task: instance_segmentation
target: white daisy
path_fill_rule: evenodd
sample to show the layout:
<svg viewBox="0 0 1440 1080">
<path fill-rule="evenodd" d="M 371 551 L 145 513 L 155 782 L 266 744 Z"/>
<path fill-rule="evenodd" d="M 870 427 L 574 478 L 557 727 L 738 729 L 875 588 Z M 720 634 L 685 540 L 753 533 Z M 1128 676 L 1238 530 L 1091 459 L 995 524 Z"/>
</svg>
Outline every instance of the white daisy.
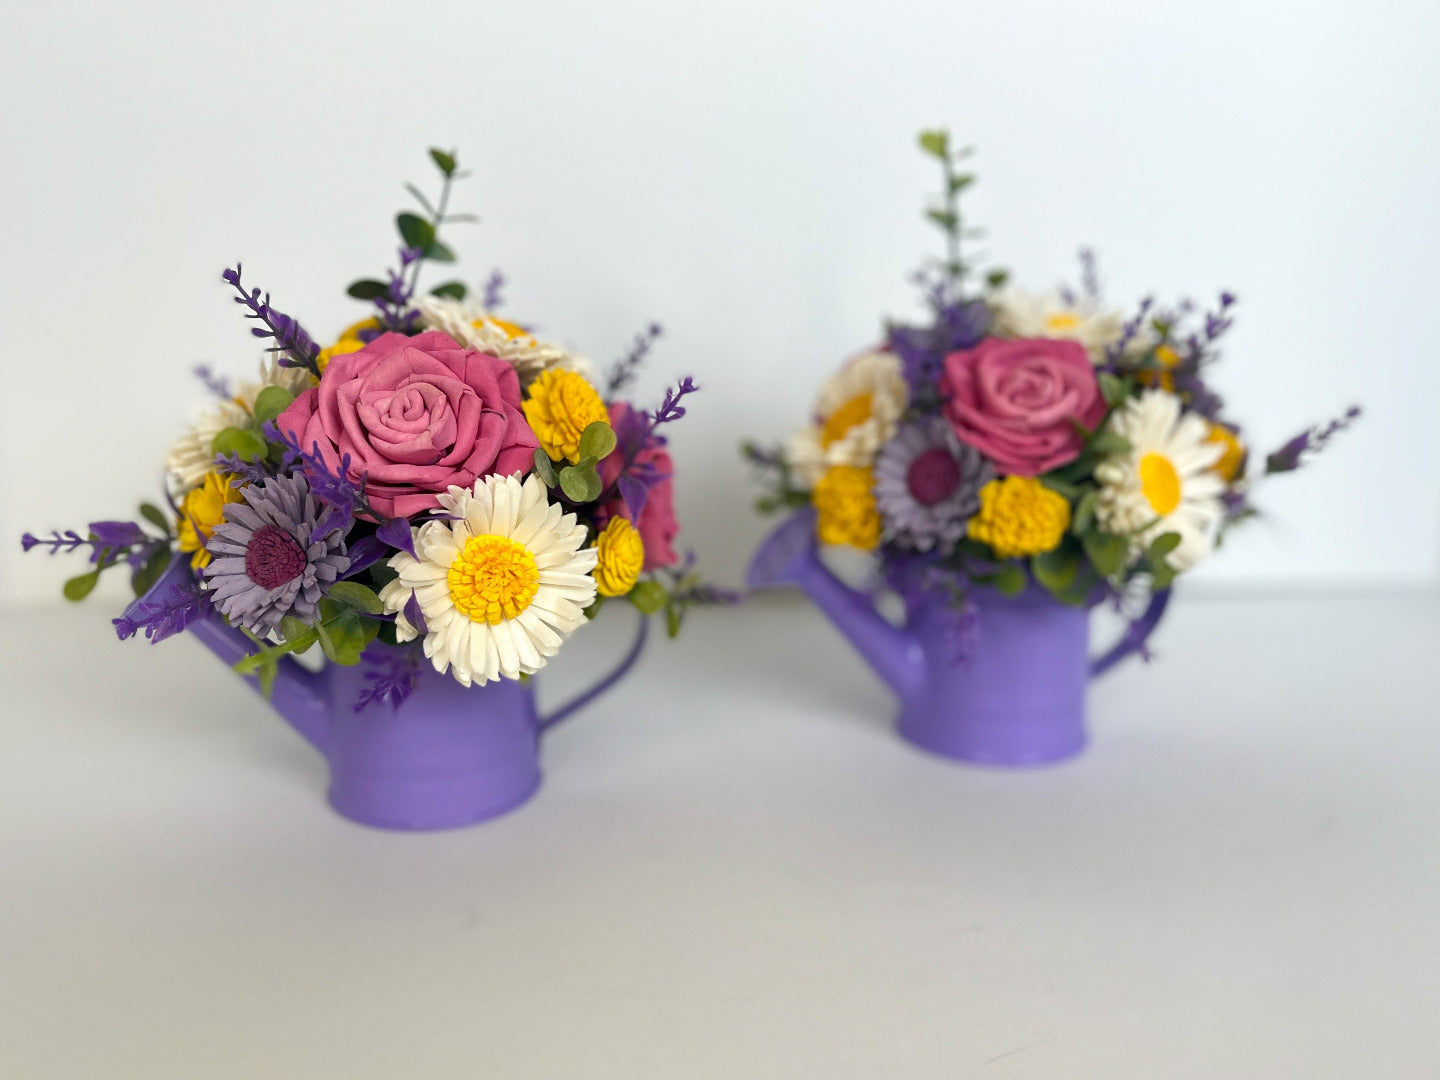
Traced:
<svg viewBox="0 0 1440 1080">
<path fill-rule="evenodd" d="M 584 610 L 595 600 L 597 548 L 584 546 L 588 528 L 550 501 L 544 483 L 533 474 L 522 483 L 515 475 L 478 478 L 473 491 L 453 486 L 438 501 L 455 520 L 432 520 L 411 531 L 418 558 L 400 551 L 388 563 L 400 575 L 380 591 L 387 611 L 396 614 L 396 639 L 407 642 L 418 634 L 403 612 L 413 592 L 427 625 L 423 647 L 438 673 L 448 670 L 465 686 L 537 672 L 585 619 Z"/>
<path fill-rule="evenodd" d="M 786 459 L 800 483 L 811 489 L 829 468 L 837 465 L 870 468 L 880 447 L 894 435 L 897 425 L 908 404 L 909 393 L 898 356 L 887 352 L 870 352 L 852 359 L 825 383 L 817 402 L 815 422 L 793 435 L 786 445 Z"/>
<path fill-rule="evenodd" d="M 1006 338 L 1041 338 L 1073 340 L 1083 344 L 1093 363 L 1104 362 L 1106 348 L 1119 340 L 1123 333 L 1124 317 L 1118 310 L 1102 310 L 1092 301 L 1083 297 L 1069 303 L 1057 293 L 1035 294 L 1013 287 L 1000 291 L 993 300 L 994 334 Z"/>
<path fill-rule="evenodd" d="M 552 368 L 574 370 L 590 379 L 591 369 L 589 361 L 554 343 L 540 341 L 520 326 L 497 318 L 472 301 L 459 301 L 448 297 L 427 295 L 415 301 L 424 328 L 442 331 L 464 346 L 507 361 L 515 367 L 523 389 L 543 372 Z"/>
<path fill-rule="evenodd" d="M 174 443 L 167 455 L 165 464 L 172 492 L 178 498 L 201 484 L 205 476 L 214 466 L 213 439 L 225 428 L 248 425 L 251 417 L 248 410 L 236 400 L 219 400 L 197 412 L 194 422 Z"/>
<path fill-rule="evenodd" d="M 1150 390 L 1127 402 L 1111 416 L 1107 428 L 1126 439 L 1133 449 L 1109 457 L 1094 469 L 1100 485 L 1094 518 L 1101 529 L 1112 534 L 1133 534 L 1132 559 L 1161 534 L 1178 533 L 1181 541 L 1166 561 L 1177 571 L 1189 570 L 1212 552 L 1215 527 L 1224 513 L 1220 498 L 1226 484 L 1212 469 L 1225 450 L 1220 444 L 1209 441 L 1209 426 L 1196 414 L 1182 414 L 1179 398 L 1161 390 Z"/>
</svg>

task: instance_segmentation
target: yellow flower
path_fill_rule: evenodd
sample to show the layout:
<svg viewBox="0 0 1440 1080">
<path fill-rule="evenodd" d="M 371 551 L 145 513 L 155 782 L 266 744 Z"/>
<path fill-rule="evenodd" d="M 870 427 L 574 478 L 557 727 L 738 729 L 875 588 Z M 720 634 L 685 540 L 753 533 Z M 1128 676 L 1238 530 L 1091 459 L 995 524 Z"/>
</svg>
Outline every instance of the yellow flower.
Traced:
<svg viewBox="0 0 1440 1080">
<path fill-rule="evenodd" d="M 372 317 L 357 322 L 342 332 L 335 344 L 321 351 L 316 359 L 322 375 L 330 361 L 334 357 L 359 351 L 365 344 L 358 335 L 363 331 L 383 329 L 378 320 Z"/>
<path fill-rule="evenodd" d="M 881 521 L 873 495 L 873 474 L 870 468 L 839 465 L 828 468 L 816 485 L 811 496 L 817 513 L 817 536 L 824 544 L 846 544 L 867 551 L 878 547 L 881 534 Z"/>
<path fill-rule="evenodd" d="M 644 565 L 644 545 L 639 533 L 627 519 L 616 514 L 599 535 L 594 546 L 598 549 L 598 559 L 594 573 L 598 593 L 603 596 L 616 597 L 625 595 L 633 588 Z"/>
<path fill-rule="evenodd" d="M 224 520 L 223 509 L 225 505 L 242 502 L 236 479 L 217 470 L 212 470 L 205 475 L 202 483 L 187 494 L 182 504 L 182 512 L 178 522 L 178 547 L 181 552 L 193 552 L 191 560 L 192 567 L 199 570 L 210 562 L 210 554 L 205 546 L 213 531 Z"/>
<path fill-rule="evenodd" d="M 1207 442 L 1221 444 L 1224 448 L 1223 456 L 1211 467 L 1228 484 L 1233 483 L 1240 471 L 1246 457 L 1246 449 L 1235 433 L 1222 424 L 1211 424 Z"/>
<path fill-rule="evenodd" d="M 1072 519 L 1068 501 L 1033 477 L 1009 476 L 988 482 L 979 492 L 980 510 L 969 522 L 968 531 L 970 537 L 989 545 L 1001 559 L 1045 553 L 1058 547 Z"/>
<path fill-rule="evenodd" d="M 522 409 L 544 452 L 554 460 L 567 460 L 572 464 L 579 463 L 579 440 L 586 427 L 596 421 L 609 422 L 608 412 L 597 391 L 581 376 L 571 371 L 552 369 L 541 373 L 530 386 Z"/>
<path fill-rule="evenodd" d="M 1169 345 L 1160 345 L 1154 351 L 1154 362 L 1158 366 L 1140 370 L 1137 375 L 1137 381 L 1142 385 L 1148 387 L 1158 387 L 1167 392 L 1173 392 L 1175 388 L 1173 371 L 1181 362 L 1181 355 Z"/>
</svg>

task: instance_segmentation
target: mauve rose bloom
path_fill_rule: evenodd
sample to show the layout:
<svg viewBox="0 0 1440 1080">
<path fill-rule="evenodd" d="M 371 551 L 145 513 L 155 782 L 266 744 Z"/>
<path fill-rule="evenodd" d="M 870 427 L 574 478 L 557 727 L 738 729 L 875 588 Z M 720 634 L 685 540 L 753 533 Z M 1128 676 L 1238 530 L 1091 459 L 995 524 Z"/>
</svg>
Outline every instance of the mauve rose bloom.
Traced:
<svg viewBox="0 0 1440 1080">
<path fill-rule="evenodd" d="M 946 355 L 940 389 L 945 400 L 944 411 L 959 439 L 983 453 L 1003 475 L 1036 476 L 1075 460 L 1084 441 L 1071 422 L 1077 421 L 1093 431 L 1107 411 L 1091 361 L 1082 345 L 1073 341 L 1042 339 L 999 340 L 990 337 L 974 348 Z"/>
<path fill-rule="evenodd" d="M 366 473 L 365 490 L 374 514 L 380 517 L 411 517 L 439 506 L 438 496 L 452 486 L 471 487 L 477 478 L 492 474 L 523 474 L 531 470 L 538 441 L 522 414 L 520 385 L 514 368 L 508 362 L 458 345 L 450 336 L 438 331 L 410 337 L 394 333 L 383 334 L 358 351 L 332 358 L 317 387 L 305 391 L 277 418 L 280 429 L 294 437 L 307 452 L 316 443 L 328 467 L 338 471 L 342 454 L 351 454 L 351 477 Z"/>
<path fill-rule="evenodd" d="M 638 520 L 632 520 L 622 496 L 615 494 L 597 509 L 596 526 L 602 530 L 609 519 L 617 514 L 630 520 L 640 535 L 644 548 L 644 570 L 676 564 L 681 560 L 671 545 L 680 529 L 674 511 L 673 461 L 662 441 L 651 437 L 634 456 L 634 463 L 650 467 L 663 478 L 649 487 Z M 621 401 L 609 407 L 611 424 L 618 436 L 617 448 L 599 463 L 598 470 L 603 484 L 608 488 L 615 483 L 625 462 L 627 442 L 632 445 L 643 417 Z"/>
</svg>

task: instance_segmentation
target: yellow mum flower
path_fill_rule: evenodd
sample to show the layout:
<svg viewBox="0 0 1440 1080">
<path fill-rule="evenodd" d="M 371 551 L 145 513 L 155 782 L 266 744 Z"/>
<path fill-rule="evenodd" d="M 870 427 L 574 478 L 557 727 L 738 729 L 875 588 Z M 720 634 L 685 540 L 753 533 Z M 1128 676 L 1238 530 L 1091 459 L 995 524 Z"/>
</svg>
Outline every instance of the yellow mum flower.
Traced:
<svg viewBox="0 0 1440 1080">
<path fill-rule="evenodd" d="M 1032 477 L 1010 476 L 988 482 L 979 492 L 980 509 L 968 524 L 969 537 L 988 544 L 1001 559 L 1045 553 L 1058 547 L 1071 523 L 1071 510 L 1067 500 Z"/>
<path fill-rule="evenodd" d="M 639 533 L 627 519 L 616 514 L 600 534 L 594 546 L 598 549 L 598 559 L 594 572 L 598 594 L 608 597 L 624 596 L 633 588 L 644 565 L 644 545 Z"/>
<path fill-rule="evenodd" d="M 1240 471 L 1246 455 L 1246 449 L 1235 433 L 1221 424 L 1212 424 L 1206 441 L 1224 446 L 1224 452 L 1220 459 L 1211 467 L 1228 484 L 1233 483 Z"/>
<path fill-rule="evenodd" d="M 335 344 L 321 351 L 317 358 L 318 367 L 322 374 L 333 357 L 359 351 L 366 344 L 359 337 L 360 332 L 368 330 L 381 330 L 382 328 L 378 320 L 372 317 L 357 322 L 342 332 Z"/>
<path fill-rule="evenodd" d="M 818 481 L 812 493 L 812 500 L 817 513 L 817 536 L 824 544 L 845 544 L 868 551 L 878 547 L 882 527 L 873 492 L 873 474 L 871 469 L 841 465 L 829 468 Z"/>
<path fill-rule="evenodd" d="M 205 475 L 202 483 L 187 494 L 182 504 L 182 512 L 178 522 L 178 547 L 181 552 L 192 552 L 191 565 L 198 571 L 210 562 L 210 554 L 205 546 L 214 529 L 224 521 L 224 505 L 243 502 L 235 478 L 216 470 L 212 470 Z"/>
<path fill-rule="evenodd" d="M 528 396 L 523 403 L 524 414 L 545 453 L 554 460 L 566 460 L 573 464 L 579 463 L 579 440 L 586 427 L 596 421 L 609 422 L 608 412 L 597 391 L 581 376 L 572 371 L 553 369 L 541 373 L 529 387 Z"/>
</svg>

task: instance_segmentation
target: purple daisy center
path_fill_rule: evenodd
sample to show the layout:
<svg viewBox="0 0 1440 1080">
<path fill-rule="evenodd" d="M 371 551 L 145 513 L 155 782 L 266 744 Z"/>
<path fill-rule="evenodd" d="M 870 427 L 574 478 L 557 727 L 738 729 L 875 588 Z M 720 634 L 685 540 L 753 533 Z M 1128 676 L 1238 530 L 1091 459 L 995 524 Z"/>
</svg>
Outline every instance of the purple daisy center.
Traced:
<svg viewBox="0 0 1440 1080">
<path fill-rule="evenodd" d="M 960 466 L 945 448 L 934 447 L 918 455 L 911 463 L 906 475 L 906 483 L 910 494 L 920 505 L 928 507 L 933 506 L 947 499 L 956 491 L 961 479 Z"/>
<path fill-rule="evenodd" d="M 305 553 L 293 536 L 286 530 L 274 524 L 266 524 L 254 532 L 245 550 L 245 568 L 247 576 L 257 585 L 265 589 L 274 589 L 299 577 L 307 566 Z"/>
</svg>

